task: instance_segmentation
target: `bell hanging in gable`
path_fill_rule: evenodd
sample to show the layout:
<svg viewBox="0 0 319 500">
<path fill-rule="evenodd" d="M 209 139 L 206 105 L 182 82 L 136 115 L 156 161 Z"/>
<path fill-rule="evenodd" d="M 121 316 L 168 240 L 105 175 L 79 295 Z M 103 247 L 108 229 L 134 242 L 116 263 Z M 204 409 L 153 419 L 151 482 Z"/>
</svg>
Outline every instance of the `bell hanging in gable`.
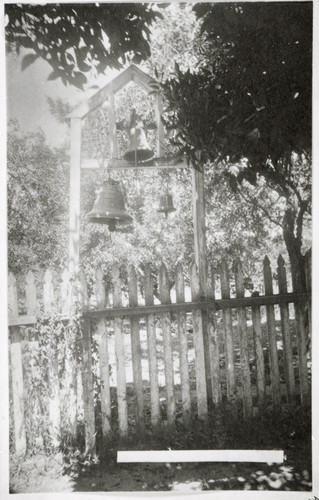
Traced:
<svg viewBox="0 0 319 500">
<path fill-rule="evenodd" d="M 124 159 L 131 162 L 135 162 L 139 163 L 148 161 L 154 157 L 154 153 L 148 144 L 147 141 L 144 129 L 144 125 L 143 121 L 140 116 L 136 112 L 133 108 L 131 115 L 131 119 L 129 127 L 129 143 L 128 148 L 124 154 Z"/>
<path fill-rule="evenodd" d="M 107 224 L 110 231 L 113 231 L 132 222 L 132 217 L 126 213 L 123 194 L 112 181 L 109 181 L 104 183 L 97 193 L 97 198 L 91 211 L 87 215 L 87 221 L 92 223 Z"/>
<path fill-rule="evenodd" d="M 164 213 L 167 218 L 168 214 L 169 213 L 176 211 L 175 207 L 173 205 L 173 201 L 172 196 L 170 193 L 166 193 L 160 197 L 159 207 L 157 211 L 157 212 Z"/>
</svg>

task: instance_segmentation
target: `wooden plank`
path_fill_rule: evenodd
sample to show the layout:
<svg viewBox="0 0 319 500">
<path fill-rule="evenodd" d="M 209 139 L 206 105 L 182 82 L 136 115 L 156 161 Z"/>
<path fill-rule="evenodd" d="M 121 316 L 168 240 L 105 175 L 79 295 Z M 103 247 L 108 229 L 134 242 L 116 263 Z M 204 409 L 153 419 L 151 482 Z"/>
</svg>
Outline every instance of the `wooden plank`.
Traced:
<svg viewBox="0 0 319 500">
<path fill-rule="evenodd" d="M 227 395 L 228 401 L 232 402 L 235 395 L 235 378 L 234 355 L 233 339 L 232 322 L 231 309 L 223 309 L 223 321 L 224 337 L 225 347 L 226 369 Z M 221 279 L 221 291 L 223 299 L 230 299 L 230 291 L 229 280 L 228 267 L 224 258 L 221 265 L 220 281 Z"/>
<path fill-rule="evenodd" d="M 118 154 L 117 141 L 117 131 L 116 122 L 115 101 L 114 94 L 112 91 L 108 97 L 108 109 L 109 131 L 109 136 L 110 154 L 111 158 L 117 158 Z"/>
<path fill-rule="evenodd" d="M 154 314 L 148 314 L 146 317 L 146 323 L 148 347 L 148 358 L 149 368 L 150 386 L 151 408 L 151 422 L 153 426 L 158 426 L 160 419 L 159 390 L 158 379 L 157 357 L 156 342 L 156 319 Z M 148 263 L 145 267 L 144 276 L 145 305 L 151 305 L 154 303 L 153 292 L 154 286 L 150 266 Z"/>
<path fill-rule="evenodd" d="M 300 390 L 300 394 L 302 403 L 308 402 L 310 394 L 310 389 L 308 377 L 307 356 L 307 342 L 306 319 L 305 304 L 298 302 L 296 302 L 294 306 L 295 310 L 296 326 L 296 331 L 299 365 Z"/>
<path fill-rule="evenodd" d="M 208 412 L 206 379 L 205 360 L 203 334 L 202 314 L 200 310 L 195 310 L 193 313 L 193 331 L 194 339 L 195 361 L 196 386 L 198 418 L 206 418 Z M 199 274 L 196 262 L 194 262 L 191 269 L 191 291 L 193 300 L 199 300 L 201 288 L 200 290 Z"/>
<path fill-rule="evenodd" d="M 130 316 L 130 322 L 131 338 L 132 354 L 133 376 L 136 399 L 136 416 L 139 427 L 143 427 L 144 422 L 143 411 L 144 402 L 143 397 L 142 371 L 139 323 L 138 316 Z M 128 282 L 129 304 L 132 308 L 138 306 L 137 277 L 134 267 L 131 264 L 128 271 Z"/>
<path fill-rule="evenodd" d="M 15 451 L 18 455 L 26 453 L 26 434 L 24 414 L 24 388 L 23 375 L 22 356 L 19 329 L 20 328 L 14 327 L 11 330 L 11 340 L 10 349 L 11 363 L 12 385 L 12 393 L 14 420 L 14 441 Z M 8 301 L 9 317 L 18 316 L 18 297 L 16 280 L 13 274 L 9 272 L 8 281 Z"/>
<path fill-rule="evenodd" d="M 244 308 L 238 308 L 237 310 L 238 330 L 240 346 L 240 352 L 243 396 L 243 413 L 244 419 L 250 418 L 252 415 L 252 411 L 253 407 L 252 402 L 251 384 L 250 373 L 249 355 L 247 335 L 246 317 Z M 237 261 L 235 265 L 235 273 L 236 291 L 237 297 L 244 297 L 244 281 L 241 263 Z"/>
<path fill-rule="evenodd" d="M 18 316 L 19 312 L 18 311 L 18 295 L 16 281 L 15 277 L 10 271 L 8 278 L 8 310 L 9 318 L 13 318 Z"/>
<path fill-rule="evenodd" d="M 83 118 L 106 101 L 110 93 L 116 93 L 128 83 L 132 80 L 134 81 L 146 91 L 148 92 L 153 89 L 150 85 L 151 82 L 155 82 L 155 80 L 132 64 L 121 72 L 101 89 L 83 102 L 76 106 L 74 110 L 68 115 L 68 118 L 75 119 Z"/>
<path fill-rule="evenodd" d="M 190 312 L 199 309 L 214 309 L 221 310 L 240 307 L 258 306 L 271 304 L 271 305 L 283 303 L 293 303 L 298 300 L 304 302 L 308 298 L 308 293 L 290 293 L 286 295 L 260 296 L 245 297 L 241 299 L 237 298 L 210 300 L 195 301 L 182 303 L 163 304 L 144 306 L 106 309 L 99 311 L 90 311 L 83 313 L 90 317 L 95 318 L 106 316 L 110 318 L 115 317 L 119 315 L 124 316 L 137 315 L 144 316 L 148 314 L 160 314 L 164 312 L 176 312 L 185 311 Z M 36 318 L 20 317 L 24 319 L 15 318 L 9 319 L 9 325 L 34 323 Z"/>
<path fill-rule="evenodd" d="M 252 306 L 252 319 L 253 329 L 254 345 L 256 361 L 256 379 L 258 400 L 258 404 L 261 405 L 263 404 L 265 396 L 265 374 L 264 361 L 263 346 L 261 325 L 261 321 L 260 306 Z"/>
<path fill-rule="evenodd" d="M 27 315 L 30 316 L 34 315 L 37 305 L 36 292 L 36 288 L 34 274 L 30 271 L 29 271 L 26 276 L 25 290 L 26 296 L 26 303 Z"/>
<path fill-rule="evenodd" d="M 61 430 L 60 427 L 61 423 L 59 389 L 58 366 L 58 360 L 57 347 L 56 343 L 51 343 L 51 350 L 48 362 L 48 373 L 50 388 L 49 405 L 50 433 L 53 447 L 58 447 L 60 443 L 60 434 Z M 43 284 L 43 299 L 44 311 L 47 316 L 50 316 L 55 297 L 54 292 L 53 279 L 51 271 L 49 269 L 45 272 Z"/>
<path fill-rule="evenodd" d="M 13 327 L 11 332 L 12 340 L 10 347 L 12 374 L 12 394 L 14 418 L 14 441 L 15 451 L 18 455 L 26 453 L 26 434 L 24 414 L 24 389 L 23 374 L 22 359 L 21 344 L 19 338 L 19 332 L 17 327 Z"/>
<path fill-rule="evenodd" d="M 101 390 L 101 407 L 102 429 L 102 433 L 104 437 L 107 436 L 111 428 L 111 407 L 109 362 L 107 330 L 108 322 L 106 318 L 100 318 L 97 324 L 97 333 L 99 357 L 100 378 Z M 105 291 L 105 285 L 103 279 L 104 277 L 102 269 L 99 267 L 96 272 L 95 292 L 97 307 L 102 309 L 108 306 L 108 302 Z"/>
<path fill-rule="evenodd" d="M 158 92 L 155 96 L 155 120 L 157 128 L 156 135 L 157 140 L 156 149 L 156 153 L 158 157 L 162 157 L 163 156 L 164 146 L 164 131 L 163 122 L 162 124 L 161 116 L 163 112 L 163 100 L 162 95 Z"/>
<path fill-rule="evenodd" d="M 171 333 L 171 326 L 170 313 L 163 313 L 161 316 L 161 324 L 163 333 L 164 351 L 165 373 L 167 404 L 167 420 L 169 425 L 173 425 L 175 421 L 175 412 L 176 408 L 175 404 L 174 381 L 173 351 Z M 162 304 L 170 304 L 170 290 L 167 269 L 163 263 L 160 268 L 159 277 L 160 300 Z"/>
<path fill-rule="evenodd" d="M 184 423 L 187 425 L 190 421 L 191 411 L 190 386 L 189 379 L 188 354 L 187 334 L 186 323 L 186 315 L 184 311 L 177 313 L 177 321 L 179 341 L 180 367 L 182 401 L 182 410 Z M 175 279 L 176 293 L 176 301 L 183 303 L 185 302 L 185 298 L 184 279 L 182 265 L 179 263 L 176 267 Z"/>
<path fill-rule="evenodd" d="M 274 309 L 274 305 L 266 305 L 267 320 L 268 342 L 268 347 L 270 371 L 270 375 L 273 400 L 274 404 L 279 404 L 281 399 L 280 388 L 280 378 L 277 347 L 276 330 Z M 269 258 L 266 256 L 263 261 L 264 271 L 264 277 L 265 291 L 266 295 L 271 295 L 273 291 L 272 275 Z"/>
<path fill-rule="evenodd" d="M 291 341 L 289 317 L 289 309 L 287 304 L 280 304 L 281 327 L 282 331 L 283 347 L 285 377 L 287 392 L 288 401 L 289 399 L 290 401 L 295 394 L 295 384 L 292 349 Z M 285 262 L 281 254 L 278 258 L 278 267 L 277 272 L 278 276 L 279 292 L 285 294 L 287 293 L 287 278 L 286 273 Z"/>
<path fill-rule="evenodd" d="M 81 324 L 82 334 L 81 338 L 82 356 L 81 372 L 82 376 L 83 398 L 85 433 L 85 454 L 95 454 L 95 420 L 94 397 L 94 390 L 92 364 L 91 330 L 91 323 L 90 318 L 83 318 Z M 88 306 L 88 295 L 86 279 L 83 270 L 81 270 L 79 275 L 80 289 L 80 297 L 82 308 L 85 310 Z"/>
<path fill-rule="evenodd" d="M 214 405 L 220 404 L 221 400 L 220 374 L 219 355 L 219 343 L 217 323 L 216 310 L 212 308 L 209 316 L 210 322 L 209 326 L 210 348 L 211 374 L 212 394 L 212 401 Z M 210 285 L 208 295 L 211 300 L 215 302 L 215 275 L 213 267 L 211 267 L 210 279 L 209 283 Z"/>
<path fill-rule="evenodd" d="M 125 353 L 122 329 L 122 317 L 115 317 L 114 322 L 114 331 L 115 345 L 116 363 L 117 385 L 118 416 L 119 420 L 119 431 L 122 436 L 126 435 L 128 431 L 128 415 L 126 395 L 126 384 L 125 361 Z M 113 303 L 114 307 L 120 307 L 122 303 L 121 285 L 119 269 L 117 265 L 113 265 L 112 269 L 113 289 Z"/>
<path fill-rule="evenodd" d="M 70 187 L 69 200 L 70 204 L 69 209 L 69 271 L 71 276 L 79 272 L 79 243 L 80 221 L 80 202 L 81 160 L 81 119 L 77 118 L 71 118 L 71 132 L 70 173 Z"/>
</svg>

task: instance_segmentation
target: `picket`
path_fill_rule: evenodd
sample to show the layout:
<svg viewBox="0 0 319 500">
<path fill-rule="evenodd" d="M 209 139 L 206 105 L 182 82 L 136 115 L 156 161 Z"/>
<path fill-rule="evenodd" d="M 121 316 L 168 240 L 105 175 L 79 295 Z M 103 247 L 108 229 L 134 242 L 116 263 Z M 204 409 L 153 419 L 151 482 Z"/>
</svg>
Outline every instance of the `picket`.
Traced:
<svg viewBox="0 0 319 500">
<path fill-rule="evenodd" d="M 175 411 L 176 407 L 175 403 L 174 380 L 173 351 L 171 333 L 171 322 L 169 313 L 161 314 L 161 323 L 163 335 L 164 349 L 165 376 L 167 403 L 167 420 L 169 425 L 173 425 L 175 420 Z M 160 297 L 162 305 L 171 303 L 169 281 L 166 266 L 162 263 L 159 273 L 159 281 Z"/>
<path fill-rule="evenodd" d="M 177 322 L 179 341 L 179 349 L 181 385 L 182 399 L 182 405 L 183 419 L 185 424 L 188 424 L 190 419 L 191 406 L 190 389 L 189 379 L 188 356 L 187 338 L 186 321 L 186 313 L 182 311 L 177 314 Z M 175 275 L 176 297 L 176 301 L 181 303 L 185 302 L 185 295 L 183 270 L 180 262 L 176 267 Z"/>
<path fill-rule="evenodd" d="M 243 410 L 244 418 L 249 418 L 252 414 L 252 405 L 251 382 L 250 375 L 249 356 L 247 336 L 246 319 L 244 308 L 237 308 L 238 330 L 239 335 L 240 351 L 242 382 L 243 404 Z M 240 262 L 237 261 L 235 265 L 235 273 L 236 291 L 237 297 L 244 297 L 244 282 L 242 268 Z"/>
<path fill-rule="evenodd" d="M 101 408 L 102 430 L 103 436 L 107 436 L 111 429 L 110 420 L 111 422 L 111 403 L 110 388 L 109 365 L 108 343 L 107 330 L 107 324 L 108 320 L 105 318 L 99 318 L 97 325 L 97 333 L 99 357 L 99 361 L 101 393 Z M 98 268 L 96 272 L 95 292 L 97 308 L 102 309 L 108 306 L 103 279 L 104 275 L 102 269 Z"/>
<path fill-rule="evenodd" d="M 197 409 L 198 417 L 204 419 L 208 415 L 207 389 L 205 371 L 205 356 L 204 351 L 203 328 L 202 317 L 200 309 L 193 312 L 193 331 L 194 339 L 196 384 L 197 404 Z M 200 291 L 198 269 L 195 262 L 194 262 L 191 268 L 191 286 L 192 300 L 195 301 L 200 299 Z"/>
<path fill-rule="evenodd" d="M 128 414 L 126 394 L 126 383 L 125 360 L 124 340 L 123 339 L 122 327 L 123 321 L 121 317 L 117 317 L 114 321 L 114 337 L 115 341 L 116 363 L 117 389 L 118 412 L 119 426 L 119 431 L 122 436 L 126 435 L 128 431 Z M 117 265 L 113 265 L 112 268 L 113 292 L 113 307 L 122 307 L 122 298 L 121 287 L 120 272 Z"/>
<path fill-rule="evenodd" d="M 227 393 L 227 398 L 231 403 L 235 395 L 235 378 L 234 355 L 233 339 L 232 322 L 231 309 L 229 308 L 223 310 L 224 339 L 225 346 L 226 362 Z M 220 270 L 221 292 L 223 299 L 230 299 L 230 290 L 228 268 L 227 263 L 224 258 L 221 263 Z"/>
<path fill-rule="evenodd" d="M 266 392 L 265 391 L 266 384 L 265 383 L 265 375 L 264 358 L 263 343 L 261 325 L 261 315 L 259 306 L 252 306 L 252 315 L 253 333 L 255 354 L 256 364 L 256 379 L 257 389 L 258 403 L 261 407 L 263 405 Z M 256 293 L 259 295 L 259 292 Z"/>
<path fill-rule="evenodd" d="M 14 419 L 14 440 L 15 450 L 17 454 L 22 454 L 26 452 L 26 434 L 24 414 L 24 387 L 23 374 L 22 357 L 19 327 L 16 326 L 11 328 L 11 338 L 10 353 L 12 372 L 12 392 Z M 9 316 L 13 317 L 18 316 L 18 297 L 16 280 L 13 274 L 10 272 L 8 279 L 8 300 Z"/>
<path fill-rule="evenodd" d="M 91 323 L 90 318 L 84 317 L 81 324 L 82 330 L 81 342 L 82 350 L 82 364 L 81 369 L 82 377 L 83 397 L 85 432 L 85 453 L 94 454 L 96 445 L 95 438 L 95 420 L 94 397 L 94 391 L 92 365 L 92 353 L 91 330 Z M 83 270 L 81 270 L 79 276 L 81 305 L 84 311 L 88 306 L 88 293 L 85 275 Z"/>
<path fill-rule="evenodd" d="M 273 401 L 275 405 L 279 404 L 281 399 L 280 386 L 280 378 L 277 346 L 276 329 L 274 307 L 273 305 L 266 305 L 268 340 L 268 348 L 270 371 L 271 386 L 272 390 Z M 269 258 L 266 256 L 263 261 L 264 271 L 264 275 L 265 295 L 273 295 L 272 273 Z"/>
<path fill-rule="evenodd" d="M 75 439 L 77 432 L 77 391 L 78 387 L 77 378 L 77 374 L 78 370 L 77 365 L 76 353 L 75 349 L 70 348 L 65 351 L 65 369 L 63 374 L 64 400 L 63 404 L 65 411 L 64 411 L 67 429 Z M 70 277 L 68 269 L 64 269 L 61 276 L 60 290 L 61 306 L 61 313 L 64 318 L 68 318 L 72 312 L 72 306 L 71 297 L 72 299 Z"/>
<path fill-rule="evenodd" d="M 220 372 L 220 368 L 219 361 L 220 357 L 219 350 L 219 343 L 217 323 L 216 312 L 214 308 L 210 313 L 209 335 L 210 339 L 210 349 L 211 371 L 212 397 L 213 404 L 216 405 L 220 403 L 221 399 Z M 208 295 L 214 302 L 215 298 L 215 275 L 213 267 L 211 267 L 210 272 L 210 278 L 208 290 Z"/>
<path fill-rule="evenodd" d="M 287 391 L 287 396 L 289 400 L 294 396 L 295 392 L 295 385 L 293 361 L 291 339 L 290 331 L 289 314 L 289 309 L 288 304 L 280 304 L 281 325 L 282 333 L 284 355 L 284 359 L 285 379 Z M 279 289 L 279 293 L 283 294 L 287 293 L 287 280 L 286 273 L 285 262 L 281 254 L 278 258 L 278 269 L 277 269 Z"/>
<path fill-rule="evenodd" d="M 139 327 L 139 319 L 135 316 L 131 316 L 130 318 L 131 340 L 132 354 L 133 374 L 134 386 L 136 397 L 136 410 L 137 422 L 140 427 L 143 427 L 144 423 L 143 414 L 143 405 L 144 407 L 143 394 L 142 374 L 141 357 L 140 336 Z M 128 283 L 129 301 L 129 305 L 133 307 L 138 305 L 137 280 L 136 272 L 133 266 L 131 265 L 128 271 Z"/>
<path fill-rule="evenodd" d="M 157 361 L 156 340 L 156 319 L 154 314 L 148 314 L 146 318 L 147 339 L 148 345 L 148 355 L 151 401 L 151 422 L 154 427 L 158 425 L 160 418 L 159 393 Z M 154 285 L 152 277 L 150 264 L 146 264 L 144 272 L 144 282 L 145 304 L 148 305 L 153 305 L 154 303 L 153 291 Z"/>
<path fill-rule="evenodd" d="M 48 375 L 50 382 L 49 409 L 49 417 L 51 428 L 51 438 L 53 447 L 58 447 L 60 443 L 60 434 L 61 430 L 60 425 L 61 421 L 60 408 L 59 374 L 58 365 L 58 355 L 56 345 L 51 341 L 51 350 L 49 358 L 48 371 Z M 50 315 L 54 303 L 55 297 L 53 281 L 53 277 L 51 272 L 49 269 L 45 272 L 43 286 L 43 298 L 44 312 L 48 315 Z"/>
</svg>

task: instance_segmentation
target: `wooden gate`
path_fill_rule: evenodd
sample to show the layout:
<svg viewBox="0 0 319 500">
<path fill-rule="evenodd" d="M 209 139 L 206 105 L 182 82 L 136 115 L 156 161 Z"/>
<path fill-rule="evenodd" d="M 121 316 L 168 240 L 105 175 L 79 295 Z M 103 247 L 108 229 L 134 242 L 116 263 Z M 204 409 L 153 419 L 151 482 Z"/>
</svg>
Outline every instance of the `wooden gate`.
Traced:
<svg viewBox="0 0 319 500">
<path fill-rule="evenodd" d="M 310 396 L 310 359 L 308 354 L 307 323 L 310 317 L 310 293 L 292 292 L 287 281 L 285 262 L 280 255 L 274 281 L 268 257 L 263 262 L 263 290 L 247 293 L 240 262 L 234 264 L 230 280 L 227 262 L 223 261 L 216 270 L 210 269 L 205 298 L 201 297 L 196 264 L 187 273 L 178 263 L 173 277 L 163 263 L 158 270 L 148 264 L 138 271 L 131 267 L 125 274 L 115 265 L 107 278 L 97 269 L 94 283 L 88 286 L 82 273 L 81 287 L 71 286 L 67 272 L 58 280 L 47 270 L 42 283 L 36 283 L 32 272 L 26 276 L 24 299 L 19 293 L 14 275 L 9 276 L 10 370 L 11 408 L 14 446 L 17 453 L 26 451 L 30 439 L 27 422 L 32 418 L 28 404 L 28 391 L 39 378 L 39 371 L 46 374 L 48 391 L 40 397 L 40 406 L 53 444 L 57 445 L 66 428 L 75 436 L 78 425 L 84 423 L 86 451 L 95 452 L 96 431 L 106 437 L 115 430 L 124 437 L 133 429 L 138 431 L 147 426 L 155 428 L 160 424 L 174 426 L 179 414 L 186 426 L 194 417 L 204 419 L 216 405 L 225 404 L 241 410 L 245 418 L 250 418 L 265 402 L 275 405 L 292 401 L 304 404 Z M 77 303 L 82 314 L 77 318 L 74 312 Z M 46 342 L 49 346 L 44 357 L 41 348 Z M 308 268 L 308 284 L 310 275 L 310 262 Z M 76 339 L 69 332 L 76 332 Z M 72 322 L 69 314 L 73 310 Z M 77 343 L 80 349 L 76 355 Z"/>
</svg>

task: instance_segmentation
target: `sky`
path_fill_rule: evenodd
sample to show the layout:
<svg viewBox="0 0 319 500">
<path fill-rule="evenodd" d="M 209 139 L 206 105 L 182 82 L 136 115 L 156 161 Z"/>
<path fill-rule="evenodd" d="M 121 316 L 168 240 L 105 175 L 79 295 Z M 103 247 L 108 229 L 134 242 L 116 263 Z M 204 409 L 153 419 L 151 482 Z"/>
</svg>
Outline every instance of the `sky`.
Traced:
<svg viewBox="0 0 319 500">
<path fill-rule="evenodd" d="M 59 98 L 69 103 L 72 107 L 95 93 L 98 89 L 89 89 L 93 84 L 102 87 L 119 72 L 109 70 L 105 75 L 101 75 L 97 80 L 92 80 L 87 84 L 88 90 L 82 91 L 74 87 L 64 85 L 60 79 L 53 81 L 48 81 L 47 79 L 52 70 L 50 66 L 46 61 L 39 59 L 22 71 L 21 66 L 22 59 L 29 51 L 23 50 L 19 57 L 12 54 L 6 58 L 6 95 L 7 119 L 17 119 L 21 125 L 21 129 L 27 132 L 38 128 L 42 128 L 46 135 L 48 143 L 53 146 L 57 146 L 63 142 L 67 133 L 67 127 L 60 124 L 51 113 L 48 104 L 47 98 Z"/>
</svg>

